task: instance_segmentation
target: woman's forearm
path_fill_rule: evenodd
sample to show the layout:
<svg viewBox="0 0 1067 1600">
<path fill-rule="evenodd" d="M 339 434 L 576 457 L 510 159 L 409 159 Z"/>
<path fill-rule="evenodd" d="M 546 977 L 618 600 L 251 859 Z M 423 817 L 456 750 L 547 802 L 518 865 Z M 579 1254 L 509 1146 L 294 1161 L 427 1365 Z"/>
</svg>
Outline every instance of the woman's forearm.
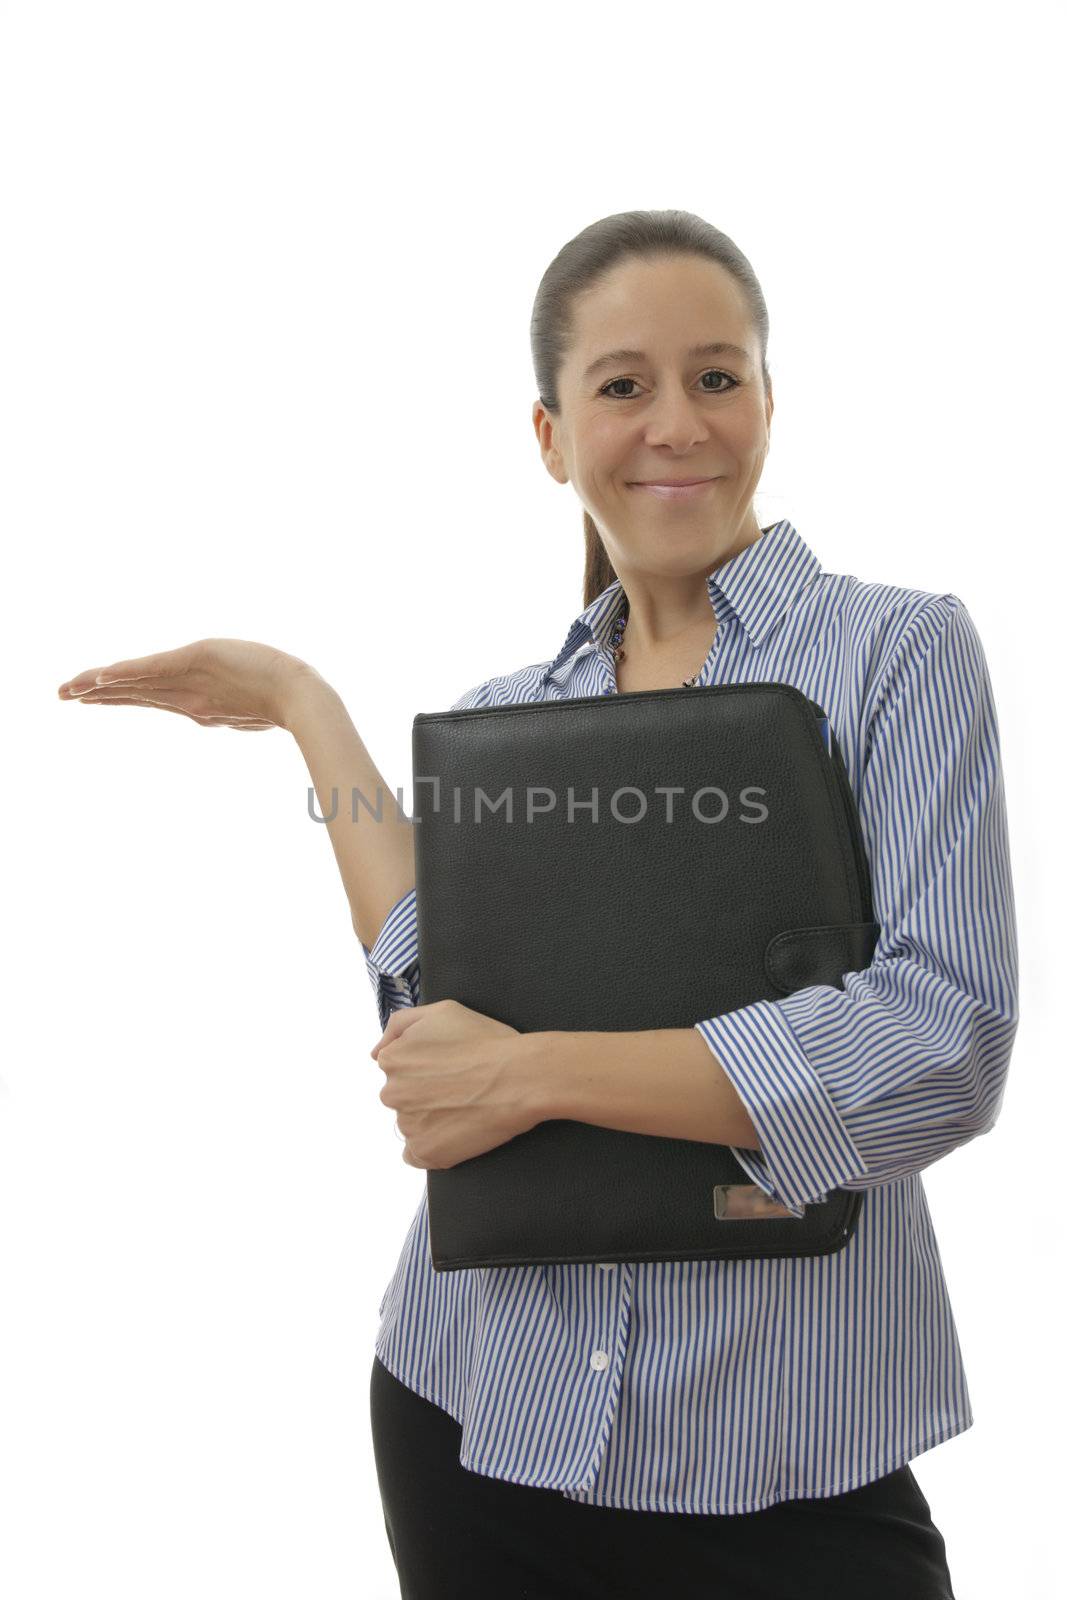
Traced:
<svg viewBox="0 0 1067 1600">
<path fill-rule="evenodd" d="M 528 1095 L 544 1120 L 569 1119 L 618 1130 L 728 1145 L 761 1152 L 759 1137 L 731 1080 L 696 1027 L 616 1032 L 532 1032 L 519 1035 L 512 1048 L 527 1077 Z"/>
<path fill-rule="evenodd" d="M 355 933 L 371 949 L 390 909 L 415 885 L 414 830 L 366 748 L 338 693 L 317 674 L 296 680 L 286 702 L 286 724 L 304 756 L 318 800 L 320 817 L 328 818 L 327 827 L 350 907 Z M 352 798 L 356 789 L 365 797 L 365 803 L 357 798 L 354 821 Z"/>
</svg>

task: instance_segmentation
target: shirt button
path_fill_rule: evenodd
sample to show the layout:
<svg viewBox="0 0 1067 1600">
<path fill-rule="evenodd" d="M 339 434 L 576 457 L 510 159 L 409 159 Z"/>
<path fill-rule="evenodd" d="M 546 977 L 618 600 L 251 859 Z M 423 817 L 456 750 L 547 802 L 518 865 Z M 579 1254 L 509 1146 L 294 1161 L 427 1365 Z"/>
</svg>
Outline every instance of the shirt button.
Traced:
<svg viewBox="0 0 1067 1600">
<path fill-rule="evenodd" d="M 617 1264 L 613 1263 L 597 1263 L 599 1269 L 607 1271 L 611 1270 L 615 1270 Z"/>
<path fill-rule="evenodd" d="M 609 1356 L 607 1352 L 603 1350 L 596 1350 L 592 1355 L 590 1359 L 590 1363 L 593 1368 L 598 1371 L 604 1370 L 609 1364 Z"/>
</svg>

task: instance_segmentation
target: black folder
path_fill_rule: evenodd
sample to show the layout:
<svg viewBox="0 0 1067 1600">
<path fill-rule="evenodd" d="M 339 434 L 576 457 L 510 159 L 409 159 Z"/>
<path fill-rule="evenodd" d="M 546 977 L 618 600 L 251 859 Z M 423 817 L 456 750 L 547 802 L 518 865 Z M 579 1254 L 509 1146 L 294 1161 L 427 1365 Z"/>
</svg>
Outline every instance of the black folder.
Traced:
<svg viewBox="0 0 1067 1600">
<path fill-rule="evenodd" d="M 873 918 L 870 871 L 849 777 L 821 707 L 788 683 L 766 682 L 644 691 L 415 715 L 412 731 L 420 1004 L 451 998 L 520 1030 L 615 1031 L 693 1027 L 698 1021 L 816 984 L 843 988 L 842 975 L 870 964 L 880 928 Z M 838 1188 L 794 1215 L 757 1186 L 726 1145 L 615 1130 L 554 1118 L 454 1167 L 426 1171 L 431 1260 L 436 1271 L 482 1266 L 822 1255 L 842 1249 L 855 1229 L 864 1195 Z"/>
</svg>

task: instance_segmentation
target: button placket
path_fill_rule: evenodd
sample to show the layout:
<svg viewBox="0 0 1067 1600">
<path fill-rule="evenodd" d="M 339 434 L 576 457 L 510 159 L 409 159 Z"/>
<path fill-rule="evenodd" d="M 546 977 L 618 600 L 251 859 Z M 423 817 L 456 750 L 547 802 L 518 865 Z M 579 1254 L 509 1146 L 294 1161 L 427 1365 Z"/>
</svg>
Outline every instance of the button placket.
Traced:
<svg viewBox="0 0 1067 1600">
<path fill-rule="evenodd" d="M 611 1364 L 611 1355 L 608 1349 L 598 1348 L 592 1352 L 589 1359 L 592 1369 L 599 1372 L 607 1371 Z M 618 1263 L 610 1262 L 600 1262 L 596 1263 L 597 1269 L 607 1272 L 615 1271 Z"/>
</svg>

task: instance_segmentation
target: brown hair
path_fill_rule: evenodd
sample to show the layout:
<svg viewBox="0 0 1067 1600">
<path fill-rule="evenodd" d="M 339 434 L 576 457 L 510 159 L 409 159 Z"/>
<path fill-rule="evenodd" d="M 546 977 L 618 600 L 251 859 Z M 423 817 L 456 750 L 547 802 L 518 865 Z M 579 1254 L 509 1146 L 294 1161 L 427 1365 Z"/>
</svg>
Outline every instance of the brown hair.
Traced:
<svg viewBox="0 0 1067 1600">
<path fill-rule="evenodd" d="M 760 284 L 747 258 L 726 234 L 692 213 L 680 210 L 618 212 L 592 223 L 563 246 L 544 273 L 536 294 L 531 321 L 531 345 L 538 395 L 547 412 L 559 415 L 558 377 L 573 330 L 573 305 L 578 294 L 588 289 L 619 262 L 628 258 L 696 254 L 718 263 L 733 275 L 745 294 L 759 342 L 763 383 L 769 389 L 770 379 L 766 356 L 770 320 Z M 583 608 L 617 578 L 592 516 L 584 510 L 585 559 Z"/>
</svg>

